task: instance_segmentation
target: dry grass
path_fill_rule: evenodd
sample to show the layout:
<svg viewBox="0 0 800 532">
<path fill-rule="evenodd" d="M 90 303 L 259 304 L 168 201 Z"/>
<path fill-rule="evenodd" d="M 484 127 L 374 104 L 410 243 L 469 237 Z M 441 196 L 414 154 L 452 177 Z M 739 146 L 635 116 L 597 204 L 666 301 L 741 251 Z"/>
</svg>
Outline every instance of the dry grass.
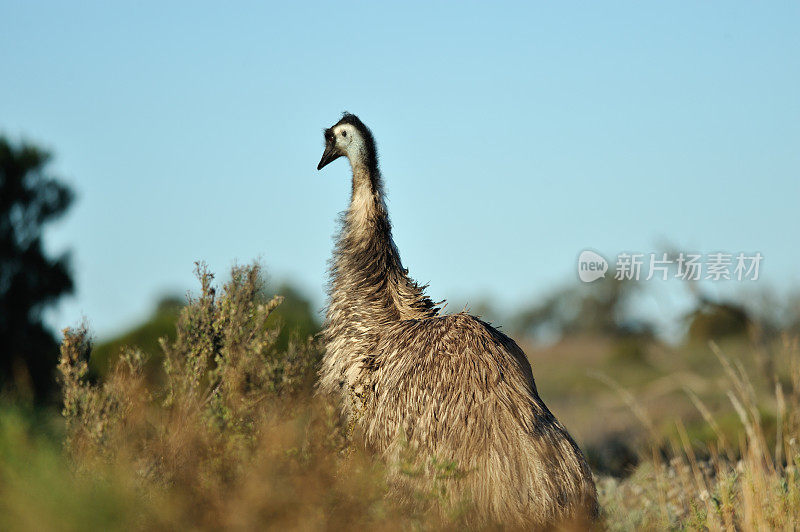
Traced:
<svg viewBox="0 0 800 532">
<path fill-rule="evenodd" d="M 774 359 L 776 370 L 772 398 L 760 393 L 744 363 L 728 356 L 714 343 L 709 348 L 716 356 L 725 376 L 727 398 L 740 423 L 736 441 L 726 435 L 709 407 L 689 389 L 685 391 L 714 435 L 709 444 L 693 441 L 680 418 L 673 420 L 676 435 L 666 442 L 655 433 L 650 440 L 652 456 L 623 481 L 609 477 L 599 479 L 598 488 L 610 529 L 629 530 L 644 528 L 676 528 L 726 530 L 796 529 L 800 523 L 800 478 L 797 471 L 800 459 L 800 354 L 796 341 L 785 337 L 782 348 Z M 772 417 L 768 427 L 764 420 Z"/>
</svg>

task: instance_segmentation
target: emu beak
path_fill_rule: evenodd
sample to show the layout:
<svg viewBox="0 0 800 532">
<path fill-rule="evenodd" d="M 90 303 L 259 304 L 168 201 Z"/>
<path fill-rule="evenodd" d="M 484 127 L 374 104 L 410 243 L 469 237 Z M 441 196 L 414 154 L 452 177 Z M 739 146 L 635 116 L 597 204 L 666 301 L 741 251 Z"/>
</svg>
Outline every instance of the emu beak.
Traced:
<svg viewBox="0 0 800 532">
<path fill-rule="evenodd" d="M 317 170 L 321 170 L 325 166 L 327 165 L 341 156 L 341 154 L 336 151 L 336 147 L 332 144 L 328 142 L 325 149 L 321 159 L 317 167 Z"/>
</svg>

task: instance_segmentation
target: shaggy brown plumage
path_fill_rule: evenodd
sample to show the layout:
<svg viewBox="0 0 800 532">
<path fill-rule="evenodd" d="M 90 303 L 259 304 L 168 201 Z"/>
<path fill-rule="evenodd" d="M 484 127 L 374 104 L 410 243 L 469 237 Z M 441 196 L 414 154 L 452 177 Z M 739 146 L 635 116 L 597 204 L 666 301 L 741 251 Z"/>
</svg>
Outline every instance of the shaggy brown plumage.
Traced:
<svg viewBox="0 0 800 532">
<path fill-rule="evenodd" d="M 326 148 L 318 169 L 343 155 L 349 159 L 353 174 L 351 199 L 334 252 L 331 269 L 330 299 L 325 328 L 326 349 L 319 381 L 319 392 L 335 396 L 353 425 L 362 431 L 367 443 L 396 464 L 403 447 L 410 446 L 419 456 L 454 462 L 467 473 L 453 482 L 460 493 L 474 501 L 482 520 L 518 526 L 550 526 L 568 519 L 593 518 L 597 510 L 596 493 L 589 467 L 577 445 L 538 396 L 529 361 L 516 343 L 484 321 L 464 313 L 443 316 L 403 267 L 392 237 L 373 135 L 356 116 L 347 114 L 325 133 Z"/>
</svg>

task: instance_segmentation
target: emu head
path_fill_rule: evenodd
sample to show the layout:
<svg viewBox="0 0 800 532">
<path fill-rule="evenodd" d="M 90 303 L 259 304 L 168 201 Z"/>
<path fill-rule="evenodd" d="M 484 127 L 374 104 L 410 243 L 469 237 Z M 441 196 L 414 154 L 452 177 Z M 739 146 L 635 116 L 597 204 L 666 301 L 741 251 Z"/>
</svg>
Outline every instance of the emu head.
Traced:
<svg viewBox="0 0 800 532">
<path fill-rule="evenodd" d="M 325 144 L 324 152 L 317 168 L 319 170 L 333 161 L 343 156 L 347 157 L 352 167 L 363 165 L 371 171 L 377 171 L 377 157 L 374 139 L 371 132 L 356 115 L 344 113 L 343 117 L 331 127 L 324 130 Z"/>
</svg>

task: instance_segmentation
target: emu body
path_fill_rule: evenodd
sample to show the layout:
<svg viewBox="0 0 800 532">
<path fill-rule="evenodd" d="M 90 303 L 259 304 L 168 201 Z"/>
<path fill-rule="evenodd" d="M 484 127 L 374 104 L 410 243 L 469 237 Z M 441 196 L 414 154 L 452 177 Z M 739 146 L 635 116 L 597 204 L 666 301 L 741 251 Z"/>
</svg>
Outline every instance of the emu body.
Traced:
<svg viewBox="0 0 800 532">
<path fill-rule="evenodd" d="M 319 392 L 335 397 L 350 420 L 364 436 L 368 445 L 387 457 L 390 463 L 397 460 L 405 444 L 420 455 L 456 463 L 466 474 L 453 482 L 460 493 L 472 500 L 484 521 L 523 526 L 547 526 L 569 519 L 592 517 L 597 509 L 595 488 L 589 468 L 578 446 L 538 396 L 529 361 L 515 342 L 485 322 L 465 313 L 443 315 L 403 267 L 392 237 L 373 135 L 356 116 L 347 114 L 325 133 L 326 147 L 319 169 L 341 156 L 349 158 L 353 175 L 350 207 L 344 214 L 331 265 L 330 298 L 325 327 L 326 349 L 320 375 Z"/>
</svg>

